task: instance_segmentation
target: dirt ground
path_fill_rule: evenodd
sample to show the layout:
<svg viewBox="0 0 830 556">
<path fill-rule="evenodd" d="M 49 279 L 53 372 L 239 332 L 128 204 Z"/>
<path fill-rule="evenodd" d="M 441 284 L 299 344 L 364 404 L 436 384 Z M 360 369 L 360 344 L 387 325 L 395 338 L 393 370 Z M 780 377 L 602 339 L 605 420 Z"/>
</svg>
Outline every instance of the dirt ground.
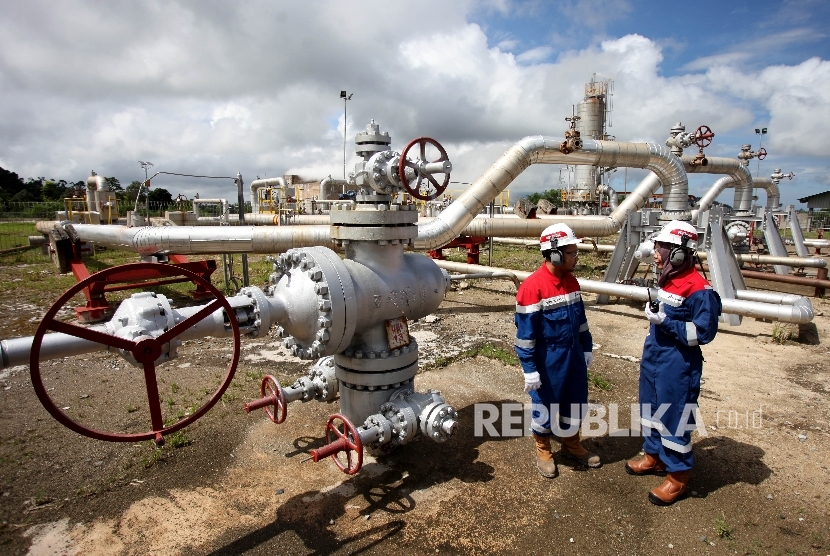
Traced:
<svg viewBox="0 0 830 556">
<path fill-rule="evenodd" d="M 356 476 L 343 475 L 329 460 L 316 464 L 306 460 L 308 450 L 323 444 L 325 421 L 338 404 L 293 403 L 282 426 L 269 422 L 261 411 L 245 415 L 242 404 L 258 396 L 259 378 L 274 373 L 285 385 L 308 366 L 291 361 L 275 338 L 243 341 L 240 369 L 220 404 L 160 451 L 151 443 L 107 443 L 80 437 L 54 421 L 35 398 L 26 366 L 0 372 L 0 550 L 5 554 L 434 554 L 517 553 L 540 554 L 830 554 L 830 362 L 826 342 L 830 335 L 830 305 L 813 297 L 816 318 L 794 341 L 781 339 L 787 327 L 747 318 L 740 327 L 722 326 L 715 341 L 705 347 L 704 381 L 700 402 L 704 429 L 695 434 L 691 497 L 667 509 L 650 505 L 646 494 L 661 478 L 627 476 L 622 463 L 637 454 L 642 443 L 636 438 L 602 435 L 585 441 L 604 458 L 603 468 L 587 470 L 558 459 L 561 476 L 549 481 L 535 471 L 531 438 L 475 435 L 476 404 L 525 403 L 520 367 L 501 357 L 459 357 L 464 351 L 487 344 L 510 354 L 513 336 L 514 286 L 494 280 L 449 293 L 433 321 L 412 323 L 412 332 L 421 347 L 421 372 L 416 379 L 417 391 L 438 390 L 460 411 L 460 426 L 454 437 L 442 445 L 420 437 L 379 460 L 368 456 Z M 150 421 L 143 406 L 141 373 L 114 355 L 61 360 L 43 365 L 49 391 L 69 414 L 100 426 L 140 426 Z M 648 326 L 640 307 L 623 304 L 598 306 L 586 295 L 596 357 L 592 369 L 591 401 L 606 407 L 619 405 L 619 428 L 631 425 L 629 406 L 637 400 L 638 361 Z M 177 418 L 193 410 L 215 389 L 231 348 L 228 340 L 209 339 L 184 345 L 181 357 L 161 368 L 160 379 L 166 414 Z M 17 310 L 36 323 L 40 304 Z M 4 338 L 32 332 L 23 326 L 2 330 Z"/>
</svg>

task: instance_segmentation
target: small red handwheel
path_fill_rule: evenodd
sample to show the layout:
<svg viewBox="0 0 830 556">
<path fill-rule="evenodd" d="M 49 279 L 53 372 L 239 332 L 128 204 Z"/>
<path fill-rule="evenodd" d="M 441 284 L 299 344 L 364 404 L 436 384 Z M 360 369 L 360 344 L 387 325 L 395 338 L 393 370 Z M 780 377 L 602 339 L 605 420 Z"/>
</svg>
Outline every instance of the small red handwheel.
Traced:
<svg viewBox="0 0 830 556">
<path fill-rule="evenodd" d="M 264 408 L 266 414 L 270 420 L 276 424 L 280 424 L 285 421 L 287 414 L 287 406 L 285 400 L 284 393 L 277 379 L 271 375 L 265 375 L 262 380 L 260 389 L 262 397 L 258 400 L 244 404 L 246 413 L 259 408 Z M 273 410 L 270 409 L 273 405 Z"/>
<path fill-rule="evenodd" d="M 445 191 L 450 179 L 450 173 L 445 172 L 443 181 L 440 185 L 432 175 L 426 174 L 422 175 L 419 171 L 419 166 L 406 158 L 408 153 L 414 146 L 419 145 L 419 160 L 423 163 L 432 163 L 449 161 L 448 156 L 444 148 L 434 139 L 427 137 L 420 137 L 409 142 L 400 155 L 399 170 L 399 177 L 404 190 L 414 197 L 423 200 L 430 200 L 435 198 Z M 427 160 L 426 149 L 427 144 L 434 146 L 440 153 L 440 157 L 435 160 Z M 406 175 L 406 168 L 411 168 L 418 177 L 416 182 L 412 186 Z M 423 183 L 425 177 L 427 183 Z"/>
<path fill-rule="evenodd" d="M 341 471 L 351 475 L 356 473 L 361 469 L 363 458 L 363 450 L 362 441 L 354 426 L 348 418 L 341 414 L 334 414 L 329 417 L 326 426 L 326 436 L 328 444 L 318 449 L 310 450 L 313 462 L 317 462 L 329 455 Z M 346 452 L 346 463 L 342 462 L 337 456 L 342 451 Z M 336 425 L 335 420 L 341 421 L 343 431 Z M 354 461 L 352 457 L 353 451 L 355 455 Z"/>
<path fill-rule="evenodd" d="M 763 147 L 758 150 L 758 151 L 756 155 L 759 160 L 761 160 L 765 159 L 767 155 L 767 151 Z"/>
<path fill-rule="evenodd" d="M 789 176 L 787 176 L 790 181 L 793 179 L 794 175 L 792 172 L 787 175 Z"/>
<path fill-rule="evenodd" d="M 693 135 L 694 142 L 698 147 L 703 148 L 707 147 L 711 144 L 713 139 L 715 135 L 713 131 L 706 125 L 702 125 L 698 127 Z"/>
<path fill-rule="evenodd" d="M 198 274 L 178 266 L 156 263 L 131 263 L 102 270 L 77 283 L 63 294 L 48 310 L 39 325 L 33 338 L 30 359 L 30 375 L 35 392 L 45 409 L 60 423 L 79 434 L 100 440 L 122 442 L 132 442 L 151 439 L 163 445 L 163 436 L 184 428 L 201 417 L 217 403 L 230 384 L 238 364 L 240 353 L 240 332 L 234 309 L 218 289 Z M 143 366 L 146 390 L 149 404 L 152 431 L 140 433 L 115 433 L 96 430 L 77 423 L 59 408 L 49 396 L 43 382 L 39 366 L 41 344 L 48 329 L 128 352 Z M 125 278 L 151 269 L 161 276 L 183 276 L 214 295 L 215 299 L 194 314 L 173 326 L 157 337 L 141 337 L 134 341 L 105 333 L 98 330 L 56 320 L 56 315 L 73 297 L 94 282 L 106 282 L 108 278 L 122 274 Z M 220 308 L 225 310 L 225 319 L 232 328 L 233 338 L 233 353 L 222 383 L 208 401 L 192 414 L 168 426 L 164 425 L 156 375 L 155 362 L 162 354 L 164 345 L 195 325 Z M 142 283 L 134 283 L 122 289 L 136 289 L 144 287 Z"/>
</svg>

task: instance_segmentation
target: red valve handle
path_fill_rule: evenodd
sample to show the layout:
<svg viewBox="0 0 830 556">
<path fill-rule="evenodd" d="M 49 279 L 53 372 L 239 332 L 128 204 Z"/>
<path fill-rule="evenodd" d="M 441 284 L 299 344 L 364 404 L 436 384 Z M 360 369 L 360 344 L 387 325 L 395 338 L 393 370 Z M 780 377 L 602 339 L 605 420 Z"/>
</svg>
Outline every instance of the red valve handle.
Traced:
<svg viewBox="0 0 830 556">
<path fill-rule="evenodd" d="M 263 377 L 261 384 L 261 394 L 262 398 L 245 404 L 245 410 L 247 414 L 254 410 L 260 408 L 264 408 L 266 414 L 271 421 L 277 424 L 283 423 L 287 416 L 287 406 L 285 400 L 284 393 L 277 379 L 271 375 L 267 375 Z M 273 411 L 268 407 L 273 405 Z"/>
<path fill-rule="evenodd" d="M 790 181 L 793 179 L 794 175 L 791 171 L 787 176 Z"/>
<path fill-rule="evenodd" d="M 763 147 L 758 150 L 758 151 L 756 155 L 759 160 L 761 160 L 765 159 L 767 155 L 767 151 Z"/>
<path fill-rule="evenodd" d="M 698 147 L 703 148 L 707 147 L 711 144 L 713 139 L 715 135 L 710 128 L 706 125 L 702 125 L 698 127 L 693 135 L 694 142 Z"/>
<path fill-rule="evenodd" d="M 406 176 L 406 167 L 412 168 L 417 173 L 418 168 L 416 164 L 407 159 L 407 155 L 410 149 L 416 145 L 420 146 L 419 151 L 421 161 L 429 163 L 448 161 L 448 156 L 444 148 L 435 140 L 428 137 L 421 137 L 412 140 L 406 146 L 400 155 L 399 172 L 399 176 L 402 186 L 406 192 L 418 199 L 425 200 L 430 200 L 436 198 L 445 191 L 450 179 L 450 173 L 446 173 L 443 183 L 439 185 L 432 175 L 423 176 L 419 175 L 416 183 L 412 187 Z M 426 144 L 430 144 L 437 148 L 440 153 L 440 158 L 429 162 L 426 158 Z M 425 176 L 429 184 L 427 187 L 427 193 L 421 193 L 421 185 Z M 435 190 L 429 193 L 429 189 Z"/>
<path fill-rule="evenodd" d="M 216 404 L 229 386 L 237 368 L 240 354 L 240 332 L 235 313 L 227 299 L 210 282 L 199 275 L 181 267 L 157 263 L 131 263 L 102 270 L 77 283 L 63 294 L 48 310 L 39 325 L 33 338 L 30 359 L 30 375 L 35 392 L 45 409 L 60 423 L 79 434 L 100 440 L 120 442 L 132 442 L 151 439 L 163 445 L 163 436 L 184 428 L 201 417 Z M 39 367 L 41 344 L 48 329 L 128 352 L 143 366 L 150 413 L 152 430 L 141 433 L 112 433 L 89 428 L 73 420 L 57 406 L 49 396 L 43 382 Z M 156 338 L 146 337 L 134 341 L 70 323 L 57 320 L 56 315 L 72 298 L 93 282 L 106 282 L 109 277 L 121 274 L 128 275 L 152 269 L 157 276 L 184 276 L 214 295 L 215 299 L 193 315 L 175 325 Z M 222 383 L 208 401 L 192 414 L 169 426 L 164 425 L 156 375 L 155 362 L 161 354 L 163 346 L 220 308 L 224 309 L 233 334 L 233 354 Z M 143 283 L 126 285 L 125 290 L 143 288 Z"/>
<path fill-rule="evenodd" d="M 328 444 L 320 448 L 309 451 L 315 463 L 326 457 L 330 456 L 340 470 L 350 475 L 357 473 L 361 469 L 363 458 L 363 452 L 362 441 L 354 426 L 348 418 L 341 414 L 334 414 L 329 417 L 326 426 L 326 435 Z M 336 455 L 342 451 L 346 452 L 346 463 L 344 464 Z M 341 420 L 344 431 L 340 431 L 335 424 L 335 420 Z M 351 460 L 353 451 L 356 455 L 355 461 Z"/>
</svg>

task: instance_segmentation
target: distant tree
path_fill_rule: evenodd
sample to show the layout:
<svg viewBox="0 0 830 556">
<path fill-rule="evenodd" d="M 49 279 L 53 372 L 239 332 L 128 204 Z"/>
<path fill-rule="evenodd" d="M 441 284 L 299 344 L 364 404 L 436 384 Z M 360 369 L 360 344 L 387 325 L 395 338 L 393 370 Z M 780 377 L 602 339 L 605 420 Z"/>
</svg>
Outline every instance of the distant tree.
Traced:
<svg viewBox="0 0 830 556">
<path fill-rule="evenodd" d="M 119 201 L 123 204 L 126 203 L 130 209 L 133 207 L 143 182 L 139 181 L 132 181 L 124 190 L 121 197 L 119 197 Z"/>
<path fill-rule="evenodd" d="M 44 201 L 58 201 L 68 196 L 72 189 L 65 180 L 61 180 L 57 181 L 53 180 L 47 180 L 43 183 L 42 192 L 42 197 Z"/>
<path fill-rule="evenodd" d="M 113 177 L 106 177 L 105 179 L 108 187 L 111 191 L 115 193 L 117 197 L 124 192 L 124 189 L 120 182 L 117 178 Z"/>
<path fill-rule="evenodd" d="M 156 203 L 162 206 L 166 207 L 173 204 L 173 198 L 170 192 L 163 188 L 151 188 L 149 192 L 148 200 L 152 203 Z"/>
<path fill-rule="evenodd" d="M 537 192 L 532 194 L 528 196 L 528 199 L 531 203 L 536 204 L 543 198 L 555 205 L 559 205 L 561 201 L 561 195 L 560 190 L 556 189 L 551 189 L 541 192 L 542 193 Z"/>
<path fill-rule="evenodd" d="M 16 173 L 4 169 L 0 167 L 0 199 L 4 200 L 8 200 L 23 189 L 23 181 Z"/>
</svg>

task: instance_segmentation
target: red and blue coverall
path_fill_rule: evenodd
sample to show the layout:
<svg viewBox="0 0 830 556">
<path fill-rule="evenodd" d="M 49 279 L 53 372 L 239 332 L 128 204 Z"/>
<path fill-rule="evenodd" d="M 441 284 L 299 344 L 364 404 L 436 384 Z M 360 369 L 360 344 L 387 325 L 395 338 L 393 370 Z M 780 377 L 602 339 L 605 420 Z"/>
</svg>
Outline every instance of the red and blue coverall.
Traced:
<svg viewBox="0 0 830 556">
<path fill-rule="evenodd" d="M 587 371 L 584 353 L 592 351 L 592 340 L 577 279 L 570 272 L 560 280 L 544 264 L 522 283 L 517 293 L 515 323 L 517 328 L 515 348 L 525 374 L 539 372 L 542 387 L 529 393 L 532 401 L 532 430 L 535 435 L 546 436 L 552 434 L 551 419 L 556 413 L 557 406 L 551 412 L 551 404 L 558 404 L 559 425 L 555 430 L 559 436 L 569 437 L 577 433 L 583 416 L 582 412 L 588 400 Z"/>
<path fill-rule="evenodd" d="M 660 458 L 669 473 L 690 470 L 693 465 L 691 432 L 695 427 L 694 416 L 700 391 L 703 357 L 699 346 L 711 342 L 717 333 L 721 304 L 720 297 L 693 267 L 672 279 L 657 293 L 666 317 L 661 324 L 652 324 L 645 340 L 640 369 L 639 392 L 645 452 Z"/>
</svg>

